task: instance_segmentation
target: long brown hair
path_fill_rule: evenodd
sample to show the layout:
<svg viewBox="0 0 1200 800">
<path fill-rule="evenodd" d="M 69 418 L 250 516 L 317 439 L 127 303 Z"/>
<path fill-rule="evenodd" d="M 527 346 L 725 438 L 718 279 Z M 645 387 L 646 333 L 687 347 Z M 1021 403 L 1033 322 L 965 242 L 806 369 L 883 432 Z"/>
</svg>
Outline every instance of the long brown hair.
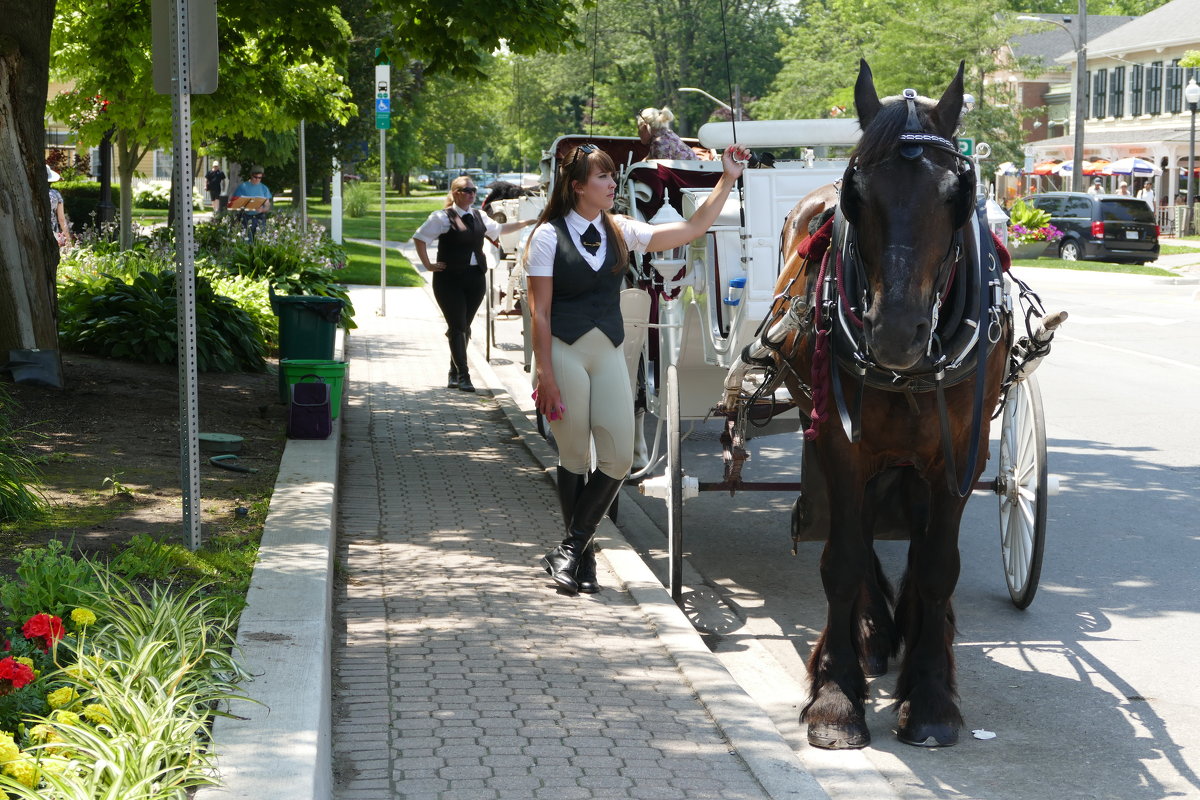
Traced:
<svg viewBox="0 0 1200 800">
<path fill-rule="evenodd" d="M 539 216 L 535 226 L 565 216 L 576 207 L 575 183 L 585 183 L 594 172 L 607 172 L 616 177 L 616 167 L 610 156 L 593 145 L 580 145 L 561 161 L 553 190 L 544 209 Z M 613 268 L 615 274 L 627 268 L 628 246 L 610 211 L 602 210 L 602 216 L 606 231 L 608 246 L 614 248 L 617 258 Z M 526 260 L 532 236 L 526 243 Z"/>
</svg>

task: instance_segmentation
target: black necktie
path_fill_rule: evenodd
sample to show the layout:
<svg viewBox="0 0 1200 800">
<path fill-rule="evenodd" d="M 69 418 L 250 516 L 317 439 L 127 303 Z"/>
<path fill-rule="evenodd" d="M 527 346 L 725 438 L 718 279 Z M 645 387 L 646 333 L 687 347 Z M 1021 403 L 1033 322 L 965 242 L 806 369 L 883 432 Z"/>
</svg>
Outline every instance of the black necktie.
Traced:
<svg viewBox="0 0 1200 800">
<path fill-rule="evenodd" d="M 469 213 L 461 216 L 461 218 L 465 227 L 469 232 L 475 229 L 475 219 L 473 213 Z"/>
<path fill-rule="evenodd" d="M 589 224 L 588 228 L 585 230 L 580 239 L 581 243 L 587 250 L 593 257 L 597 252 L 601 244 L 601 239 L 599 231 L 594 224 Z"/>
</svg>

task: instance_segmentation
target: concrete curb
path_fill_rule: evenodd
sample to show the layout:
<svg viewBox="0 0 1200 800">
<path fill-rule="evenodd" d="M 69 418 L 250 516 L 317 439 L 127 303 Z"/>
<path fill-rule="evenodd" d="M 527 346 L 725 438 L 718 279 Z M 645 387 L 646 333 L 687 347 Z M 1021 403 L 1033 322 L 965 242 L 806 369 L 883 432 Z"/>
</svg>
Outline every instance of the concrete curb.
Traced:
<svg viewBox="0 0 1200 800">
<path fill-rule="evenodd" d="M 287 440 L 264 528 L 259 553 L 239 625 L 237 642 L 244 667 L 255 677 L 242 688 L 254 700 L 230 703 L 230 717 L 217 717 L 212 730 L 220 786 L 201 788 L 194 800 L 324 800 L 332 795 L 331 708 L 331 651 L 334 563 L 341 425 L 340 416 L 327 440 Z M 335 359 L 344 352 L 342 332 L 339 328 Z"/>
<path fill-rule="evenodd" d="M 682 610 L 678 607 L 616 525 L 606 518 L 597 532 L 601 556 L 656 627 L 659 638 L 728 741 L 773 800 L 828 800 L 828 794 L 801 764 L 766 713 L 735 680 L 716 655 L 709 650 Z M 487 386 L 516 433 L 546 472 L 547 478 L 552 484 L 558 456 L 538 433 L 531 413 L 522 410 L 475 345 L 470 346 L 473 374 L 484 379 L 475 381 Z M 630 498 L 621 504 L 621 514 L 642 512 Z"/>
</svg>

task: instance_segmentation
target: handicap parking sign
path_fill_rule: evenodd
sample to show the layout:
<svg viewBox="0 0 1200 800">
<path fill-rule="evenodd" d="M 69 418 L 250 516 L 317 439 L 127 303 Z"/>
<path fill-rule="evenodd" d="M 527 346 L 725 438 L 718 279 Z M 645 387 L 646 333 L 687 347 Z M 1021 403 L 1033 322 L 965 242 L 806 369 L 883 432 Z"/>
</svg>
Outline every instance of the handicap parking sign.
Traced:
<svg viewBox="0 0 1200 800">
<path fill-rule="evenodd" d="M 376 113 L 390 113 L 390 99 L 386 98 L 377 98 L 375 102 L 375 109 Z"/>
</svg>

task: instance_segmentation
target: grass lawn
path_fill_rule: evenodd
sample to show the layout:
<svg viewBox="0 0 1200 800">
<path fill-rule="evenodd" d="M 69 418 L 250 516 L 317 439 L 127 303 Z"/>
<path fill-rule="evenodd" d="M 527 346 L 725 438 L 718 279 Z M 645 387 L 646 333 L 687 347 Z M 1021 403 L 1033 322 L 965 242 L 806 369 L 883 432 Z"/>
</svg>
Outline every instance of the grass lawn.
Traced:
<svg viewBox="0 0 1200 800">
<path fill-rule="evenodd" d="M 349 241 L 355 239 L 379 240 L 379 184 L 367 182 L 367 186 L 372 200 L 364 217 L 356 218 L 343 215 L 342 227 L 344 244 L 348 257 L 347 267 L 338 275 L 339 280 L 351 284 L 379 285 L 380 279 L 380 258 L 378 244 L 365 244 Z M 389 241 L 407 241 L 431 212 L 443 206 L 444 193 L 426 194 L 408 197 L 401 197 L 391 192 L 387 197 L 386 235 Z M 387 286 L 418 286 L 423 280 L 408 260 L 395 249 L 390 249 L 387 258 Z M 307 204 L 309 216 L 329 227 L 331 210 L 330 204 L 321 202 L 319 198 L 309 197 Z M 288 205 L 291 198 L 280 197 L 280 207 Z"/>
<path fill-rule="evenodd" d="M 1058 259 L 1044 258 L 1037 259 L 1019 259 L 1012 262 L 1014 266 L 1022 266 L 1043 268 L 1060 269 L 1160 276 L 1176 276 L 1174 272 L 1156 267 L 1127 264 L 1117 264 L 1093 261 L 1066 261 Z"/>
</svg>

